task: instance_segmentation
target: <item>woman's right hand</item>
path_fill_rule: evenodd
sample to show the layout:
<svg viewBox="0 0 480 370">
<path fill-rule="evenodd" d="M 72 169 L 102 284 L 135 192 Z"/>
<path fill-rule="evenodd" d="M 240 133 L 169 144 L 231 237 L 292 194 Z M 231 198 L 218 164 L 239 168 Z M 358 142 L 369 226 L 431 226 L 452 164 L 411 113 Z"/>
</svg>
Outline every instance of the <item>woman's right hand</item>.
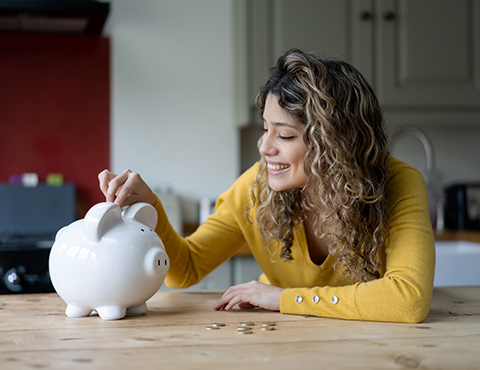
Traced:
<svg viewBox="0 0 480 370">
<path fill-rule="evenodd" d="M 128 170 L 123 171 L 119 176 L 107 170 L 103 170 L 98 176 L 101 190 L 105 196 L 107 202 L 115 202 L 121 207 L 140 202 L 145 202 L 150 204 L 154 207 L 157 202 L 157 197 L 155 194 L 144 181 L 139 174 Z"/>
</svg>

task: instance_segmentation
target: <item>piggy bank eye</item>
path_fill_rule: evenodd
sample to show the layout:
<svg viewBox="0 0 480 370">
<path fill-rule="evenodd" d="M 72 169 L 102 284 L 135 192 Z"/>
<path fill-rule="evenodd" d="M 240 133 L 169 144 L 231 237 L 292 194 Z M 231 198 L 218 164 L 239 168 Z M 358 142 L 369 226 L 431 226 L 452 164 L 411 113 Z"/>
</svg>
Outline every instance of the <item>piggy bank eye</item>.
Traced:
<svg viewBox="0 0 480 370">
<path fill-rule="evenodd" d="M 141 231 L 144 232 L 145 231 L 142 227 Z"/>
</svg>

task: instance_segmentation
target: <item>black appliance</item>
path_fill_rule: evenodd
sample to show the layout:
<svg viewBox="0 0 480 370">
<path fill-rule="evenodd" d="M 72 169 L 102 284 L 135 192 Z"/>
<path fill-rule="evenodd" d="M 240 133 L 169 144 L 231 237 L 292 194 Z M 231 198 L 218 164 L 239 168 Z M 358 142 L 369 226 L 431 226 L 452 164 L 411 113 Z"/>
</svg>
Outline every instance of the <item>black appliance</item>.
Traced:
<svg viewBox="0 0 480 370">
<path fill-rule="evenodd" d="M 455 184 L 450 186 L 445 189 L 445 228 L 453 230 L 465 230 L 480 231 L 480 183 L 471 183 L 469 184 Z"/>
<path fill-rule="evenodd" d="M 110 3 L 105 1 L 86 0 L 0 0 L 0 32 L 7 33 L 36 33 L 85 35 L 100 34 L 107 19 L 110 8 Z"/>
<path fill-rule="evenodd" d="M 54 291 L 48 272 L 48 261 L 51 248 L 58 230 L 74 221 L 76 216 L 76 205 L 75 188 L 73 184 L 65 184 L 61 186 L 48 186 L 43 184 L 33 187 L 16 186 L 5 184 L 0 184 L 0 294 L 27 293 L 45 293 Z"/>
</svg>

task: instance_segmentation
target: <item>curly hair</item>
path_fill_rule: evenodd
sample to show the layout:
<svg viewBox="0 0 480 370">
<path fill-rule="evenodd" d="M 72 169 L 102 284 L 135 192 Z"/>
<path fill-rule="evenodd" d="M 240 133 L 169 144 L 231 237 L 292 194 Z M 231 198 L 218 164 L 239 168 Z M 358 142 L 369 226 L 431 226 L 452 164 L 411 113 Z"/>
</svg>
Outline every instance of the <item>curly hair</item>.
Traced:
<svg viewBox="0 0 480 370">
<path fill-rule="evenodd" d="M 354 282 L 368 281 L 378 278 L 380 265 L 378 253 L 388 236 L 385 190 L 389 172 L 389 151 L 388 136 L 384 127 L 383 114 L 374 91 L 359 71 L 346 62 L 334 59 L 322 59 L 311 53 L 306 53 L 298 49 L 291 49 L 278 59 L 276 66 L 271 70 L 269 79 L 261 88 L 255 101 L 262 118 L 269 93 L 277 97 L 279 106 L 304 124 L 303 139 L 308 149 L 304 159 L 304 165 L 307 181 L 304 187 L 275 192 L 268 185 L 268 174 L 264 157 L 260 162 L 260 170 L 251 187 L 252 207 L 258 202 L 256 218 L 262 236 L 267 240 L 275 240 L 282 244 L 281 255 L 282 260 L 292 260 L 291 250 L 295 227 L 302 223 L 306 212 L 314 217 L 313 224 L 315 235 L 319 237 L 328 236 L 330 240 L 329 251 L 345 269 L 348 276 Z M 327 233 L 323 227 L 327 221 L 329 226 Z"/>
</svg>

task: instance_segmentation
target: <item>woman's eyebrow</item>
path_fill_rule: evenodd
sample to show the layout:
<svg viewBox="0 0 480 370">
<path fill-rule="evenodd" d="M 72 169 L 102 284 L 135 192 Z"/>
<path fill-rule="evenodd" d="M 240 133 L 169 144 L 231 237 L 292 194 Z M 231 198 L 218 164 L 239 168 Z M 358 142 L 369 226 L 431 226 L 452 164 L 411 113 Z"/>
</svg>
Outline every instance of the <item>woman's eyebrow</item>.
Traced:
<svg viewBox="0 0 480 370">
<path fill-rule="evenodd" d="M 274 126 L 279 127 L 289 127 L 298 130 L 300 130 L 300 128 L 295 125 L 289 123 L 283 122 L 274 122 L 270 123 Z M 267 123 L 267 121 L 262 117 L 263 122 Z"/>
</svg>

